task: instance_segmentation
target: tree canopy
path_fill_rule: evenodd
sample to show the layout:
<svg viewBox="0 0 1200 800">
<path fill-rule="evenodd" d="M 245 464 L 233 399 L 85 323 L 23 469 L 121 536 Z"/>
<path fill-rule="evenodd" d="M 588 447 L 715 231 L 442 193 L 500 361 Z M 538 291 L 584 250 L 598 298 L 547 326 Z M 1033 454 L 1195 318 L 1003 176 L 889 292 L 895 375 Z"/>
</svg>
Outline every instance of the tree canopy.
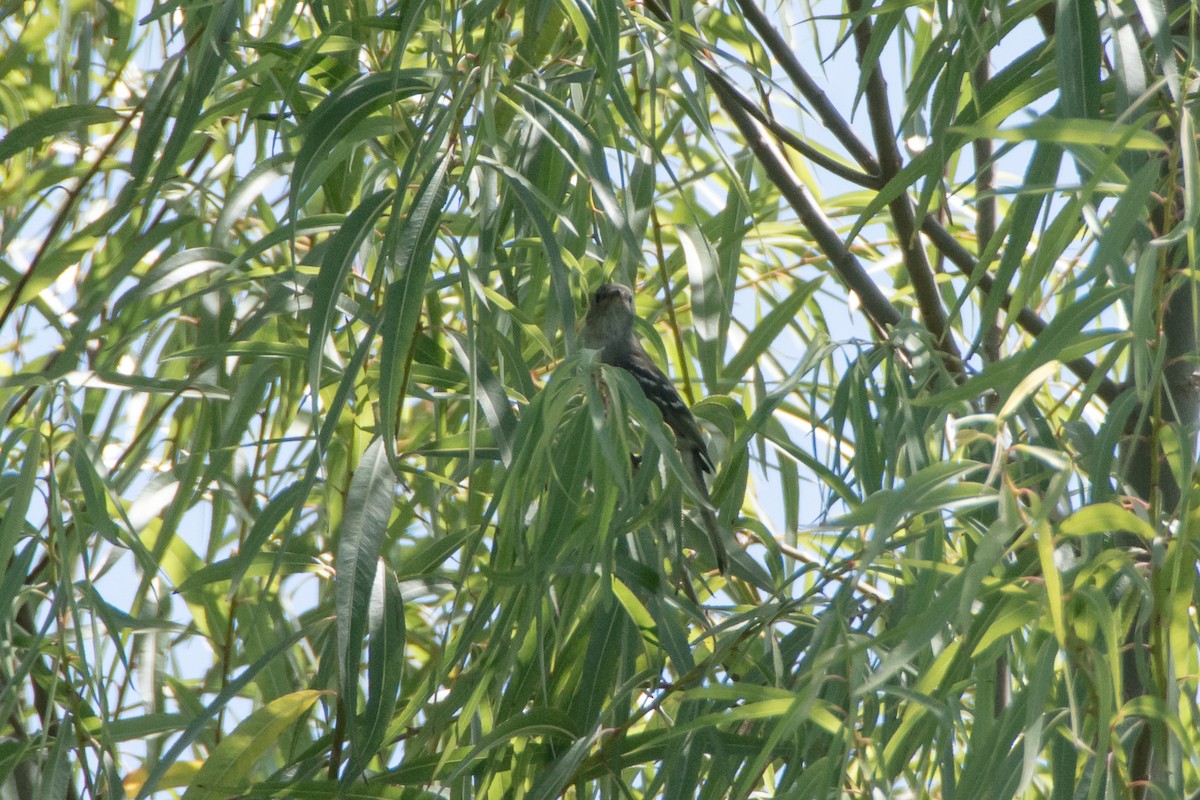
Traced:
<svg viewBox="0 0 1200 800">
<path fill-rule="evenodd" d="M 1013 3 L 526 0 L 359 2 L 124 2 L 0 5 L 0 641 L 0 786 L 5 797 L 967 797 L 1194 797 L 1200 790 L 1196 462 L 1198 308 L 1194 270 L 1200 179 L 1196 136 L 1197 14 L 1179 0 L 1022 0 Z M 634 286 L 639 336 L 699 417 L 717 468 L 709 490 L 734 563 L 720 575 L 699 526 L 699 497 L 656 410 L 633 380 L 579 343 L 588 294 L 607 281 Z"/>
</svg>

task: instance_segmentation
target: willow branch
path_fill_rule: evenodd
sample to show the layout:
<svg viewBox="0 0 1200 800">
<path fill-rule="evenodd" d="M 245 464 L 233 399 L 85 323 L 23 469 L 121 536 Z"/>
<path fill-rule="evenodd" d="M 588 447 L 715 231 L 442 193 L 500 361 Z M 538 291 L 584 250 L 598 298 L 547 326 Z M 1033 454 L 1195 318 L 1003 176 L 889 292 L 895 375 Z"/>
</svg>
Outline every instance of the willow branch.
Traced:
<svg viewBox="0 0 1200 800">
<path fill-rule="evenodd" d="M 857 162 L 867 174 L 878 181 L 878 187 L 884 184 L 878 179 L 882 171 L 877 160 L 802 65 L 777 30 L 752 0 L 736 0 L 743 15 L 756 32 L 825 127 Z"/>
<path fill-rule="evenodd" d="M 946 354 L 948 369 L 961 377 L 964 373 L 961 355 L 948 329 L 948 317 L 938 289 L 935 275 L 917 231 L 914 209 L 908 195 L 902 193 L 888 204 L 897 238 L 903 252 L 905 267 L 915 295 L 922 319 L 940 348 Z M 901 170 L 902 162 L 893 129 L 886 84 L 878 65 L 865 62 L 871 39 L 871 22 L 865 16 L 854 31 L 859 68 L 867 73 L 866 96 L 868 115 L 883 179 L 888 182 Z M 856 13 L 861 7 L 861 0 L 849 0 L 847 8 Z"/>
<path fill-rule="evenodd" d="M 978 263 L 976 258 L 948 231 L 931 215 L 926 217 L 922 226 L 922 231 L 936 248 L 968 278 L 975 278 L 974 273 Z M 1046 329 L 1047 323 L 1028 307 L 1023 307 L 1017 312 L 1016 322 L 1024 331 L 1036 337 Z M 1066 361 L 1065 366 L 1085 383 L 1091 381 L 1096 373 L 1096 366 L 1083 357 Z M 1107 377 L 1098 382 L 1095 394 L 1110 406 L 1116 401 L 1122 390 L 1120 386 Z M 979 288 L 989 294 L 996 290 L 991 275 L 984 273 L 977 278 Z M 1006 292 L 1001 301 L 1002 306 L 1006 311 L 1011 309 L 1012 297 Z"/>
<path fill-rule="evenodd" d="M 897 308 L 890 302 L 840 237 L 772 140 L 767 137 L 765 128 L 737 102 L 736 93 L 725 78 L 714 70 L 706 69 L 707 76 L 718 100 L 772 180 L 796 212 L 801 222 L 828 259 L 844 285 L 857 294 L 864 309 L 875 325 L 881 329 L 898 324 L 902 318 Z"/>
</svg>

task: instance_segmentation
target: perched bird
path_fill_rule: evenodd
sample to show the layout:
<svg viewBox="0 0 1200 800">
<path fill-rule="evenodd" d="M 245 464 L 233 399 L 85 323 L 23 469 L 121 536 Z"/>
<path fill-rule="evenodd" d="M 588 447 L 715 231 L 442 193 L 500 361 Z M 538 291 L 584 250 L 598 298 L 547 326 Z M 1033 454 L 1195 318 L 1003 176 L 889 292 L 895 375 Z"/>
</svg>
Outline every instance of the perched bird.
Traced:
<svg viewBox="0 0 1200 800">
<path fill-rule="evenodd" d="M 700 511 L 720 572 L 726 573 L 728 561 L 703 474 L 713 471 L 713 465 L 697 421 L 672 383 L 652 360 L 635 335 L 633 295 L 629 287 L 616 284 L 606 284 L 597 289 L 592 297 L 582 335 L 582 344 L 585 348 L 599 350 L 601 362 L 623 369 L 632 375 L 648 399 L 658 407 L 664 420 L 674 433 L 678 450 L 684 465 L 704 501 Z"/>
</svg>

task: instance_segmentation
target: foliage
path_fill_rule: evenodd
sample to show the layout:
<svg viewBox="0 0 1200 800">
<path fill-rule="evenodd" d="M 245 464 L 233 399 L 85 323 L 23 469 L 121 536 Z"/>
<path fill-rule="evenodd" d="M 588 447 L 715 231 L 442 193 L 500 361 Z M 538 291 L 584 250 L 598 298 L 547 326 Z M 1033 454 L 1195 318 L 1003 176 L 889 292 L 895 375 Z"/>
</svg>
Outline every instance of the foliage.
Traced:
<svg viewBox="0 0 1200 800">
<path fill-rule="evenodd" d="M 589 2 L 117 3 L 6 4 L 0 19 L 0 339 L 7 354 L 1 388 L 0 783 L 10 797 L 140 796 L 786 796 L 1105 797 L 1199 792 L 1195 541 L 1196 297 L 1192 273 L 1200 177 L 1194 132 L 1196 19 L 1187 3 L 1119 2 L 703 4 Z M 739 548 L 729 577 L 713 571 L 670 435 L 633 382 L 577 346 L 586 293 L 610 279 L 637 285 L 643 337 L 696 406 L 719 464 L 711 495 Z"/>
</svg>

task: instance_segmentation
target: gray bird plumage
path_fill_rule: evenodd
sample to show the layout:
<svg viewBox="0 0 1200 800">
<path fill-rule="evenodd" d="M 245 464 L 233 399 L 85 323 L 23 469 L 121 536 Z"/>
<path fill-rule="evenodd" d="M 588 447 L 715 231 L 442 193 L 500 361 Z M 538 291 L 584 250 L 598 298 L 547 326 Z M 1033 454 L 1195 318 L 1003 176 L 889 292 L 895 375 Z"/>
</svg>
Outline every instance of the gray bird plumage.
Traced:
<svg viewBox="0 0 1200 800">
<path fill-rule="evenodd" d="M 681 458 L 704 502 L 700 510 L 720 571 L 726 573 L 728 564 L 716 517 L 708 493 L 704 475 L 713 471 L 713 464 L 696 419 L 672 383 L 653 361 L 638 340 L 634 331 L 635 316 L 632 291 L 628 287 L 617 284 L 607 284 L 596 290 L 592 297 L 582 333 L 582 344 L 585 348 L 599 350 L 601 362 L 623 369 L 632 375 L 647 397 L 660 411 L 665 422 L 673 431 Z"/>
</svg>

